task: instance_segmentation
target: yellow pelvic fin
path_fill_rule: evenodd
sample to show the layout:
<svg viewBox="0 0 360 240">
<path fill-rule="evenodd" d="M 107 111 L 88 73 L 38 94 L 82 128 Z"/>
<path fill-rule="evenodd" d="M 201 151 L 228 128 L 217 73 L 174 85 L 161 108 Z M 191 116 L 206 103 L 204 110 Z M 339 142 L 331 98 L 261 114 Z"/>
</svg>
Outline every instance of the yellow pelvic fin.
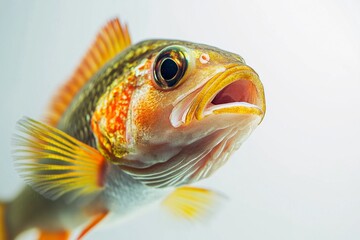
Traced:
<svg viewBox="0 0 360 240">
<path fill-rule="evenodd" d="M 103 186 L 103 178 L 106 167 L 106 162 L 103 156 L 95 149 L 85 144 L 57 129 L 36 121 L 29 118 L 23 118 L 18 123 L 18 127 L 21 135 L 15 135 L 15 142 L 16 146 L 15 153 L 15 157 L 18 171 L 33 188 L 46 197 L 54 200 L 63 195 L 71 192 L 71 197 L 74 198 L 79 196 L 98 192 Z"/>
<path fill-rule="evenodd" d="M 54 232 L 42 231 L 41 229 L 40 233 L 39 240 L 66 240 L 70 239 L 70 233 L 67 231 L 62 231 Z"/>
<path fill-rule="evenodd" d="M 131 45 L 131 42 L 127 26 L 121 24 L 118 18 L 115 18 L 107 23 L 100 31 L 97 36 L 96 39 L 87 52 L 69 80 L 65 83 L 54 97 L 49 107 L 49 109 L 46 115 L 46 120 L 49 125 L 56 126 L 61 117 L 75 96 L 88 80 L 111 59 L 115 57 L 119 53 L 126 48 Z"/>
<path fill-rule="evenodd" d="M 184 218 L 188 220 L 197 220 L 203 218 L 213 211 L 224 196 L 216 192 L 207 189 L 201 188 L 184 186 L 178 188 L 173 192 L 164 200 L 163 205 L 167 208 L 176 216 Z"/>
</svg>

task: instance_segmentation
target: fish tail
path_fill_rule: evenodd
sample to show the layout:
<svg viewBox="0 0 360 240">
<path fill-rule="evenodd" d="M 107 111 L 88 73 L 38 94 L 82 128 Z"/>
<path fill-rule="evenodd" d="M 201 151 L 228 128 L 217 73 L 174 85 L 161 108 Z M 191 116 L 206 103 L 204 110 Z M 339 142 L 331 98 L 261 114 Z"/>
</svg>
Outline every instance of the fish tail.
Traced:
<svg viewBox="0 0 360 240">
<path fill-rule="evenodd" d="M 8 228 L 6 218 L 7 207 L 8 205 L 4 202 L 0 201 L 0 240 L 6 240 L 10 239 L 10 233 L 8 232 Z"/>
</svg>

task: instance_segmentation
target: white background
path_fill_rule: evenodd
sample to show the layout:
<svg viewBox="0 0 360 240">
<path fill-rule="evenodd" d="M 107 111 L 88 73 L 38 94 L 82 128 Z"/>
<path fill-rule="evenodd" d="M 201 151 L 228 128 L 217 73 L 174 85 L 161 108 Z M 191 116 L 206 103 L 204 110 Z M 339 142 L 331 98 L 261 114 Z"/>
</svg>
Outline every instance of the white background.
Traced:
<svg viewBox="0 0 360 240">
<path fill-rule="evenodd" d="M 118 16 L 127 22 L 134 42 L 151 38 L 172 38 L 210 44 L 240 54 L 259 74 L 265 86 L 268 111 L 262 124 L 244 145 L 218 173 L 199 184 L 225 193 L 229 199 L 212 219 L 204 223 L 188 224 L 162 216 L 162 209 L 155 209 L 143 216 L 112 228 L 95 230 L 86 239 L 268 239 L 360 239 L 360 34 L 360 1 L 316 1 L 312 0 L 290 1 L 129 1 L 62 1 L 55 0 L 39 1 L 17 1 L 0 1 L 0 198 L 12 198 L 21 188 L 22 182 L 14 170 L 11 158 L 11 140 L 16 121 L 24 115 L 40 119 L 49 99 L 63 81 L 69 76 L 92 41 L 98 29 L 110 18 Z"/>
</svg>

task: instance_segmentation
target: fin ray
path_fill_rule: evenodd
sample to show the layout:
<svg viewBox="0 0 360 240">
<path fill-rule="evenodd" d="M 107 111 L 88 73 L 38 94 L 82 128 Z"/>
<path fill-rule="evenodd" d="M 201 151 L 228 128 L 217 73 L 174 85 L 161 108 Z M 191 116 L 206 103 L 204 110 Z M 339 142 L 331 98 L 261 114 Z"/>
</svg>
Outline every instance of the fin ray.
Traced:
<svg viewBox="0 0 360 240">
<path fill-rule="evenodd" d="M 168 209 L 176 216 L 189 220 L 195 220 L 200 219 L 212 212 L 214 208 L 224 196 L 216 192 L 207 189 L 194 187 L 183 186 L 176 189 L 164 200 L 163 205 Z"/>
<path fill-rule="evenodd" d="M 63 195 L 70 193 L 74 196 L 96 193 L 102 189 L 102 182 L 103 172 L 106 166 L 104 157 L 98 151 L 57 129 L 28 118 L 24 118 L 18 122 L 19 131 L 24 135 L 16 135 L 15 138 L 17 146 L 15 152 L 16 165 L 19 172 L 32 187 L 44 196 L 54 200 Z"/>
<path fill-rule="evenodd" d="M 107 23 L 99 32 L 95 40 L 83 58 L 79 66 L 75 70 L 73 74 L 70 78 L 61 88 L 57 94 L 56 94 L 51 103 L 45 117 L 47 123 L 52 126 L 56 126 L 61 117 L 75 96 L 89 79 L 103 66 L 111 59 L 126 48 L 131 45 L 131 42 L 127 26 L 121 24 L 118 18 L 115 18 Z"/>
</svg>

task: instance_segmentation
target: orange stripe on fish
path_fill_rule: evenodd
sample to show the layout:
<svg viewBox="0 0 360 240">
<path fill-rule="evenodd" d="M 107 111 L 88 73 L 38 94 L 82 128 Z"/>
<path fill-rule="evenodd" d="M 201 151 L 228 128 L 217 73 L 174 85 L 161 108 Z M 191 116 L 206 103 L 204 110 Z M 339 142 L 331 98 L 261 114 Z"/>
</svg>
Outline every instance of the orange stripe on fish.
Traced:
<svg viewBox="0 0 360 240">
<path fill-rule="evenodd" d="M 48 111 L 45 117 L 48 124 L 55 127 L 72 100 L 89 79 L 107 62 L 124 49 L 131 45 L 131 40 L 126 25 L 121 25 L 121 24 L 118 18 L 112 20 L 105 26 L 101 30 L 97 36 L 95 41 L 83 58 L 80 64 L 68 81 L 62 86 L 57 95 L 56 94 L 51 103 Z"/>
<path fill-rule="evenodd" d="M 117 157 L 121 157 L 127 153 L 126 149 L 112 149 L 114 145 L 110 142 L 115 139 L 118 145 L 125 145 L 126 141 L 126 122 L 132 96 L 137 80 L 134 75 L 129 75 L 126 80 L 122 81 L 107 94 L 98 101 L 98 106 L 92 116 L 91 125 L 93 132 L 97 138 L 102 150 L 104 150 L 108 153 L 105 155 L 114 155 Z M 110 140 L 108 136 L 114 136 Z"/>
</svg>

